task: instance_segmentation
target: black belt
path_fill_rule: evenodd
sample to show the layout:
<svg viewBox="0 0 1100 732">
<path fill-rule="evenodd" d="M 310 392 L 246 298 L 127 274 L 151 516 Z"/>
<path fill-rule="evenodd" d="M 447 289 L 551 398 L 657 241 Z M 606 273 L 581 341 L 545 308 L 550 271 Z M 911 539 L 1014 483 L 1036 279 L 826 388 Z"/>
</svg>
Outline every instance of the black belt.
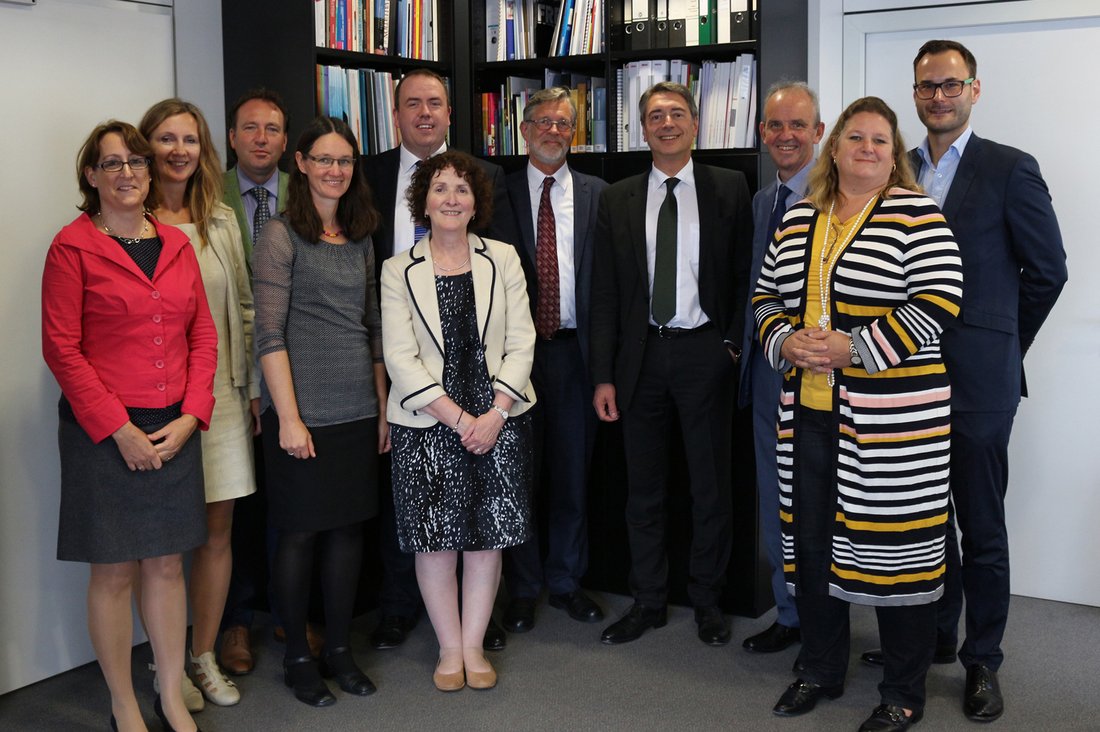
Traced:
<svg viewBox="0 0 1100 732">
<path fill-rule="evenodd" d="M 708 322 L 696 328 L 681 328 L 665 326 L 659 326 L 649 325 L 648 329 L 651 334 L 663 339 L 672 339 L 684 336 L 698 334 L 714 328 L 713 322 Z"/>
<path fill-rule="evenodd" d="M 548 337 L 541 338 L 541 340 L 551 341 L 556 340 L 562 340 L 576 338 L 577 336 L 577 329 L 573 328 L 564 328 L 556 331 Z"/>
</svg>

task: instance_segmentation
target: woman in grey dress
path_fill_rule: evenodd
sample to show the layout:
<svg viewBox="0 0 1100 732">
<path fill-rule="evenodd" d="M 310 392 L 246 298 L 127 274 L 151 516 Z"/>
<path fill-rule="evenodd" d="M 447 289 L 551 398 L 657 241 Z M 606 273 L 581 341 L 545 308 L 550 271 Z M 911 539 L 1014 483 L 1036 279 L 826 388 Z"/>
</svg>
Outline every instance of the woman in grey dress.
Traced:
<svg viewBox="0 0 1100 732">
<path fill-rule="evenodd" d="M 482 642 L 499 582 L 502 549 L 524 542 L 530 534 L 531 444 L 528 410 L 536 400 L 529 381 L 535 342 L 523 271 L 514 246 L 472 234 L 469 230 L 492 219 L 492 185 L 474 159 L 463 153 L 448 151 L 422 162 L 406 195 L 414 219 L 431 230 L 413 248 L 384 262 L 381 285 L 386 365 L 393 382 L 388 409 L 393 445 L 393 489 L 399 541 L 403 551 L 415 552 L 418 583 L 441 650 L 433 680 L 441 691 L 495 686 L 497 674 L 483 655 Z M 461 612 L 456 571 L 460 552 L 463 562 Z"/>
<path fill-rule="evenodd" d="M 257 241 L 253 257 L 256 316 L 256 348 L 264 378 L 261 393 L 261 418 L 270 521 L 278 531 L 273 580 L 286 634 L 284 680 L 301 702 L 322 707 L 336 702 L 320 675 L 331 674 L 346 693 L 370 695 L 376 688 L 356 664 L 350 646 L 350 627 L 361 562 L 363 521 L 377 513 L 377 459 L 389 446 L 385 415 L 386 385 L 371 233 L 379 222 L 366 184 L 356 172 L 358 144 L 348 126 L 338 118 L 318 117 L 305 128 L 298 142 L 289 182 L 285 217 L 268 222 Z M 320 665 L 311 657 L 305 632 L 314 555 L 318 555 L 326 621 L 326 637 Z"/>
</svg>

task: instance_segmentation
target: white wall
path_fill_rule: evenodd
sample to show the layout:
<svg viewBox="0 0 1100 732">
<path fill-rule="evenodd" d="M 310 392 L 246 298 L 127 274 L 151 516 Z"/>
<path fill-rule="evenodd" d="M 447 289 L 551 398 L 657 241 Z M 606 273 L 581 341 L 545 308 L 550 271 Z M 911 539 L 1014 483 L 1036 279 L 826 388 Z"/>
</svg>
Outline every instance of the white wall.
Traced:
<svg viewBox="0 0 1100 732">
<path fill-rule="evenodd" d="M 74 162 L 79 145 L 96 123 L 114 116 L 136 123 L 149 105 L 178 92 L 204 108 L 219 144 L 224 138 L 220 0 L 182 0 L 173 11 L 173 0 L 41 0 L 33 7 L 0 2 L 0 84 L 5 104 L 0 149 L 0 219 L 3 223 L 4 266 L 0 268 L 0 403 L 5 407 L 0 428 L 0 695 L 94 659 L 87 636 L 85 601 L 88 566 L 55 560 L 59 472 L 56 440 L 58 387 L 41 360 L 39 304 L 41 272 L 46 249 L 57 230 L 76 216 L 78 198 Z"/>
<path fill-rule="evenodd" d="M 1100 408 L 1100 390 L 1093 389 L 1086 369 L 1100 358 L 1100 324 L 1095 283 L 1100 275 L 1100 252 L 1084 215 L 1091 207 L 1091 180 L 1100 163 L 1100 152 L 1087 132 L 1100 114 L 1100 104 L 1092 74 L 1100 65 L 1100 4 L 1092 0 L 1028 0 L 844 15 L 848 11 L 902 6 L 894 0 L 821 0 L 814 5 L 810 32 L 820 51 L 810 80 L 823 90 L 823 118 L 829 123 L 847 103 L 868 93 L 883 97 L 897 113 L 907 142 L 912 146 L 924 137 L 911 100 L 912 59 L 922 43 L 931 38 L 956 38 L 975 53 L 983 92 L 970 121 L 978 134 L 1035 154 L 1051 191 L 1069 259 L 1070 281 L 1026 360 L 1030 396 L 1019 408 L 1010 449 L 1011 470 L 1007 506 L 1012 555 L 1013 591 L 1017 594 L 1100 606 L 1100 575 L 1083 569 L 1079 559 L 1100 554 L 1100 534 L 1093 529 L 1100 514 L 1100 456 L 1087 422 Z"/>
</svg>

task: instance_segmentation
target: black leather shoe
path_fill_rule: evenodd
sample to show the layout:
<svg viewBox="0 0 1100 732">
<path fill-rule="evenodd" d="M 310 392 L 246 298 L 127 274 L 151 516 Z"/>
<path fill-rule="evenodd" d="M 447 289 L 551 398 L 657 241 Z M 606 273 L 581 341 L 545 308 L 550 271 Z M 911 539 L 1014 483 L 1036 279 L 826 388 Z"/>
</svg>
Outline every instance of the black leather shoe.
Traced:
<svg viewBox="0 0 1100 732">
<path fill-rule="evenodd" d="M 503 650 L 506 645 L 506 636 L 504 630 L 490 617 L 483 639 L 483 649 L 487 651 L 496 651 Z"/>
<path fill-rule="evenodd" d="M 723 646 L 729 643 L 731 636 L 730 626 L 721 611 L 717 606 L 696 607 L 694 613 L 698 629 L 697 633 L 700 640 L 709 646 Z"/>
<path fill-rule="evenodd" d="M 968 666 L 967 673 L 963 709 L 966 717 L 972 721 L 989 722 L 996 720 L 1003 714 L 1004 704 L 996 672 L 988 667 L 980 664 Z"/>
<path fill-rule="evenodd" d="M 831 699 L 836 699 L 843 695 L 844 689 L 843 685 L 831 686 L 824 686 L 807 682 L 799 678 L 788 687 L 773 708 L 773 713 L 778 716 L 798 716 L 811 711 L 822 696 Z"/>
<path fill-rule="evenodd" d="M 953 645 L 937 645 L 934 652 L 933 659 L 933 663 L 938 664 L 953 664 L 957 659 L 956 647 Z M 861 660 L 866 664 L 880 667 L 884 665 L 884 657 L 881 649 L 872 649 L 861 653 Z"/>
<path fill-rule="evenodd" d="M 582 622 L 598 622 L 604 619 L 604 614 L 600 606 L 582 591 L 578 589 L 568 593 L 560 594 L 550 594 L 549 599 L 549 606 L 560 609 L 565 609 L 572 619 Z"/>
<path fill-rule="evenodd" d="M 513 633 L 523 633 L 532 630 L 535 625 L 535 613 L 536 599 L 528 597 L 519 597 L 510 601 L 503 615 L 502 622 L 504 629 Z"/>
<path fill-rule="evenodd" d="M 376 691 L 376 687 L 357 665 L 350 649 L 345 647 L 340 647 L 324 653 L 318 667 L 322 678 L 335 678 L 341 689 L 347 693 L 362 696 L 370 695 Z"/>
<path fill-rule="evenodd" d="M 320 675 L 318 663 L 311 655 L 297 658 L 284 659 L 284 681 L 287 687 L 292 689 L 296 698 L 306 704 L 316 707 L 324 707 L 336 703 L 336 698 L 332 694 Z"/>
<path fill-rule="evenodd" d="M 160 695 L 158 693 L 154 702 L 154 712 L 160 721 L 164 729 L 168 732 L 175 732 L 163 709 Z M 117 722 L 112 714 L 111 718 L 112 730 L 117 732 Z M 196 724 L 196 732 L 202 732 L 200 728 Z"/>
<path fill-rule="evenodd" d="M 923 710 L 913 710 L 911 716 L 907 716 L 903 708 L 893 705 L 881 704 L 873 710 L 871 716 L 859 727 L 859 732 L 896 732 L 907 729 L 921 720 L 923 715 Z"/>
<path fill-rule="evenodd" d="M 383 650 L 395 648 L 404 643 L 408 634 L 415 626 L 417 622 L 416 616 L 387 615 L 382 617 L 377 627 L 371 635 L 371 646 L 377 650 Z"/>
<path fill-rule="evenodd" d="M 744 640 L 742 646 L 747 650 L 757 653 L 773 653 L 782 651 L 795 643 L 800 642 L 800 629 L 786 626 L 776 622 L 767 629 Z"/>
<path fill-rule="evenodd" d="M 635 602 L 622 618 L 605 629 L 601 636 L 601 642 L 611 645 L 620 644 L 637 640 L 648 628 L 659 628 L 667 625 L 667 608 L 663 606 L 659 608 L 648 608 Z"/>
</svg>

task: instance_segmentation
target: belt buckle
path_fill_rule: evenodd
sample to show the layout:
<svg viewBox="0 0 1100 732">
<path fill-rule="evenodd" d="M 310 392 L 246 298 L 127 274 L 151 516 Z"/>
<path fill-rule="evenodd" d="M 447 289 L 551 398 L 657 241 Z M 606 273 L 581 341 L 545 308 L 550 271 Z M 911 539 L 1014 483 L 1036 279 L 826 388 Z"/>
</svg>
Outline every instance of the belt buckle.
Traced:
<svg viewBox="0 0 1100 732">
<path fill-rule="evenodd" d="M 670 327 L 666 325 L 657 325 L 657 334 L 659 338 L 664 339 L 671 339 L 675 337 L 675 330 Z"/>
</svg>

